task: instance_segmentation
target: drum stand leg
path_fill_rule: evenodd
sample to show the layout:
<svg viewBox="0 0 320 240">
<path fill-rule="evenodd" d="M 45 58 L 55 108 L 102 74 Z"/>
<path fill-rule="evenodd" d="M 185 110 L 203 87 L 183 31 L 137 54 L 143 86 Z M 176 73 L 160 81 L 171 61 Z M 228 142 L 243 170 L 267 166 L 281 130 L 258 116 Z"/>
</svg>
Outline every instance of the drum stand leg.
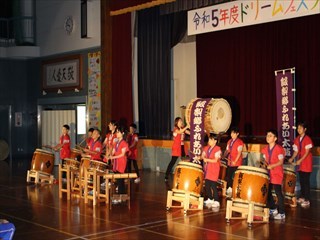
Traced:
<svg viewBox="0 0 320 240">
<path fill-rule="evenodd" d="M 185 192 L 185 193 L 182 197 L 181 195 L 177 196 L 174 195 L 173 191 L 168 191 L 167 196 L 167 204 L 166 208 L 167 212 L 170 208 L 183 208 L 184 212 L 184 214 L 187 214 L 187 211 L 190 210 L 203 210 L 203 205 L 204 201 L 203 197 L 197 197 L 191 198 L 190 196 L 190 192 Z M 180 202 L 180 205 L 176 206 L 173 206 L 172 203 L 173 201 Z M 190 205 L 194 205 L 192 204 L 197 205 L 197 208 L 190 208 Z"/>
<path fill-rule="evenodd" d="M 253 223 L 268 223 L 269 221 L 269 208 L 264 208 L 261 210 L 255 210 L 254 205 L 253 203 L 249 203 L 247 208 L 241 207 L 233 206 L 233 201 L 228 199 L 227 203 L 226 212 L 226 221 L 228 225 L 230 223 L 230 219 L 245 219 L 247 220 L 248 228 L 251 228 Z M 232 212 L 236 212 L 241 214 L 241 217 L 232 217 Z M 253 218 L 258 217 L 262 219 L 263 220 L 256 220 Z"/>
<path fill-rule="evenodd" d="M 37 183 L 42 183 L 46 181 L 50 184 L 52 184 L 54 180 L 54 179 L 53 175 L 46 173 L 34 170 L 28 170 L 27 173 L 27 177 L 26 181 L 29 182 L 31 182 L 31 178 L 34 178 L 34 183 L 39 184 Z"/>
</svg>

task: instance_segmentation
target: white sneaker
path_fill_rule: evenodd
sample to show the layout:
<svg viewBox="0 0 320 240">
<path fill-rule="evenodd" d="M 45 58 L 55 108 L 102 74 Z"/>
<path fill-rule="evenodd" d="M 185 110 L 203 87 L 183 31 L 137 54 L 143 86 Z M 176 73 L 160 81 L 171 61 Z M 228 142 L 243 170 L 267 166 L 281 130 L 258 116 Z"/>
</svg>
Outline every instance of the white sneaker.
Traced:
<svg viewBox="0 0 320 240">
<path fill-rule="evenodd" d="M 117 204 L 121 203 L 121 200 L 119 199 L 113 199 L 112 202 L 112 204 Z"/>
<path fill-rule="evenodd" d="M 310 201 L 306 201 L 308 200 L 304 201 L 301 203 L 302 208 L 303 207 L 307 207 L 310 206 Z"/>
<path fill-rule="evenodd" d="M 214 202 L 215 201 L 208 198 L 206 201 L 204 201 L 205 206 L 210 207 L 211 207 L 211 206 Z"/>
<path fill-rule="evenodd" d="M 306 200 L 303 198 L 298 198 L 297 203 L 301 204 L 302 203 Z"/>
<path fill-rule="evenodd" d="M 136 178 L 134 181 L 134 183 L 139 183 L 140 182 L 140 178 Z"/>
<path fill-rule="evenodd" d="M 211 206 L 213 208 L 219 208 L 220 207 L 220 203 L 218 201 L 214 201 Z"/>
<path fill-rule="evenodd" d="M 276 217 L 274 216 L 278 215 L 278 210 L 276 209 L 270 209 L 269 213 L 271 217 Z"/>
<path fill-rule="evenodd" d="M 279 213 L 275 215 L 274 218 L 274 219 L 278 220 L 282 220 L 285 219 L 285 214 L 281 214 Z"/>
</svg>

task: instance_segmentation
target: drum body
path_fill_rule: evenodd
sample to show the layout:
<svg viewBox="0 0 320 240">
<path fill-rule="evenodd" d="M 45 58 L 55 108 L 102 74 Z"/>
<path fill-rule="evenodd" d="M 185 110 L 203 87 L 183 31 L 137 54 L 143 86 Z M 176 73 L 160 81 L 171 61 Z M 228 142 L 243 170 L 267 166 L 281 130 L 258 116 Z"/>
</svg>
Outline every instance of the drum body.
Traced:
<svg viewBox="0 0 320 240">
<path fill-rule="evenodd" d="M 41 149 L 36 149 L 36 150 L 33 155 L 31 165 L 31 170 L 34 170 L 43 172 L 51 174 L 53 169 L 54 163 L 54 154 L 51 152 Z"/>
<path fill-rule="evenodd" d="M 284 168 L 284 173 L 283 186 L 283 190 L 285 198 L 285 200 L 289 199 L 290 201 L 292 197 L 295 197 L 296 176 L 296 172 L 292 169 L 288 168 Z"/>
<path fill-rule="evenodd" d="M 184 161 L 180 161 L 176 167 L 175 170 L 173 183 L 173 187 L 172 191 L 175 196 L 181 195 L 181 197 L 184 197 L 185 193 L 189 192 L 191 197 L 200 197 L 201 192 L 203 184 L 204 176 L 203 170 L 201 165 L 189 162 Z"/>
<path fill-rule="evenodd" d="M 92 160 L 90 161 L 90 165 L 89 169 L 91 170 L 96 169 L 96 171 L 104 173 L 107 171 L 108 167 L 109 166 L 105 163 L 101 161 Z"/>
<path fill-rule="evenodd" d="M 219 179 L 220 180 L 225 180 L 226 176 L 227 168 L 227 161 L 223 160 L 221 160 L 220 163 Z"/>
<path fill-rule="evenodd" d="M 234 176 L 233 183 L 233 191 L 232 195 L 233 201 L 234 206 L 245 207 L 247 208 L 249 203 L 254 203 L 256 210 L 262 210 L 266 206 L 268 194 L 269 180 L 268 171 L 264 169 L 248 166 L 239 166 Z"/>
<path fill-rule="evenodd" d="M 283 169 L 284 173 L 283 181 L 282 186 L 282 191 L 284 196 L 284 200 L 286 204 L 294 204 L 293 202 L 293 198 L 295 198 L 295 194 L 296 178 L 296 172 L 293 170 L 295 169 L 287 168 L 286 167 Z M 272 194 L 274 199 L 277 204 L 278 200 L 277 195 L 276 195 L 274 190 L 273 189 Z"/>
<path fill-rule="evenodd" d="M 71 166 L 69 167 L 75 170 L 78 170 L 80 166 L 80 162 L 74 159 L 68 158 L 64 159 L 65 161 L 65 167 L 66 165 Z"/>
<path fill-rule="evenodd" d="M 77 148 L 72 148 L 71 151 L 70 157 L 71 159 L 75 159 L 80 161 L 81 157 L 81 150 L 75 149 Z"/>
<path fill-rule="evenodd" d="M 204 119 L 204 123 L 205 129 L 207 133 L 212 132 L 218 134 L 222 132 L 226 132 L 229 128 L 231 123 L 232 117 L 232 112 L 229 104 L 225 99 L 221 98 L 213 99 L 213 97 L 207 105 Z M 191 113 L 193 105 L 193 103 L 199 99 L 194 99 L 189 102 L 189 103 L 186 108 L 185 114 L 185 118 L 187 123 L 190 124 L 191 120 Z"/>
</svg>

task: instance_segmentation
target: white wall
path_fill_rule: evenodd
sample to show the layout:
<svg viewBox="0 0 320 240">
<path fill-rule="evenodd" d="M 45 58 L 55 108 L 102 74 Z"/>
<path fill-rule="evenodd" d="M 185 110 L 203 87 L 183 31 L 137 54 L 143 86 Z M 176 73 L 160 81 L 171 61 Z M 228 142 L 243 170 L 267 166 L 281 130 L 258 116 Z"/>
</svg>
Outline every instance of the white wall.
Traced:
<svg viewBox="0 0 320 240">
<path fill-rule="evenodd" d="M 174 47 L 173 52 L 173 64 L 174 68 L 173 72 L 174 84 L 174 117 L 185 117 L 181 115 L 181 111 L 180 106 L 187 106 L 191 99 L 196 98 L 197 94 L 196 68 L 196 41 L 191 41 L 193 42 L 180 43 Z"/>
<path fill-rule="evenodd" d="M 95 47 L 99 47 L 101 45 L 100 36 L 100 0 L 92 0 L 88 1 L 88 7 L 92 10 L 89 10 L 88 21 L 92 23 L 89 30 L 90 34 L 90 38 L 81 39 L 80 20 L 80 14 L 81 0 L 36 0 L 36 18 L 37 44 L 40 48 L 40 52 L 41 56 L 45 56 L 67 52 L 84 49 Z M 70 35 L 65 32 L 64 25 L 67 16 L 72 16 L 75 23 L 75 29 Z"/>
</svg>

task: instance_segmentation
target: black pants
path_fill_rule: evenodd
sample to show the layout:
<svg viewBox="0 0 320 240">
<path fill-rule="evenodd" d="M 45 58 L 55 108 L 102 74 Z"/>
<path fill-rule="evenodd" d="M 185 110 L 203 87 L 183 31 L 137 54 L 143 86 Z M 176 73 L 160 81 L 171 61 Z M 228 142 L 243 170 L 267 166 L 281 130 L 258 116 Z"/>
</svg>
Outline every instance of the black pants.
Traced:
<svg viewBox="0 0 320 240">
<path fill-rule="evenodd" d="M 177 156 L 172 156 L 171 160 L 168 166 L 167 167 L 166 173 L 165 176 L 167 179 L 170 173 L 171 173 L 172 169 L 176 162 L 179 157 Z"/>
<path fill-rule="evenodd" d="M 118 194 L 124 194 L 126 193 L 125 188 L 125 183 L 123 178 L 118 178 L 120 179 L 116 179 L 116 181 L 118 188 Z"/>
<path fill-rule="evenodd" d="M 284 214 L 285 212 L 284 201 L 284 197 L 282 191 L 282 186 L 278 184 L 271 184 L 270 182 L 269 186 L 268 195 L 268 207 L 271 209 L 276 209 L 276 206 L 275 201 L 272 195 L 273 188 L 277 196 L 278 202 L 278 211 L 280 214 Z"/>
<path fill-rule="evenodd" d="M 127 172 L 130 173 L 131 173 L 131 163 L 133 163 L 134 168 L 138 178 L 139 178 L 139 170 L 137 162 L 137 160 L 133 159 L 127 159 Z"/>
<path fill-rule="evenodd" d="M 303 198 L 308 201 L 310 200 L 310 177 L 311 173 L 309 172 L 305 172 L 299 171 L 299 175 L 301 188 L 301 192 L 300 197 Z"/>
<path fill-rule="evenodd" d="M 214 201 L 218 201 L 219 200 L 218 197 L 217 182 L 215 181 L 210 180 L 206 179 L 205 180 L 205 188 L 207 197 L 212 200 L 213 199 Z"/>
<path fill-rule="evenodd" d="M 239 166 L 228 166 L 227 169 L 227 175 L 226 173 L 227 177 L 226 175 L 227 179 L 227 188 L 231 187 L 232 189 L 233 184 L 233 180 L 234 174 L 238 167 Z"/>
</svg>

